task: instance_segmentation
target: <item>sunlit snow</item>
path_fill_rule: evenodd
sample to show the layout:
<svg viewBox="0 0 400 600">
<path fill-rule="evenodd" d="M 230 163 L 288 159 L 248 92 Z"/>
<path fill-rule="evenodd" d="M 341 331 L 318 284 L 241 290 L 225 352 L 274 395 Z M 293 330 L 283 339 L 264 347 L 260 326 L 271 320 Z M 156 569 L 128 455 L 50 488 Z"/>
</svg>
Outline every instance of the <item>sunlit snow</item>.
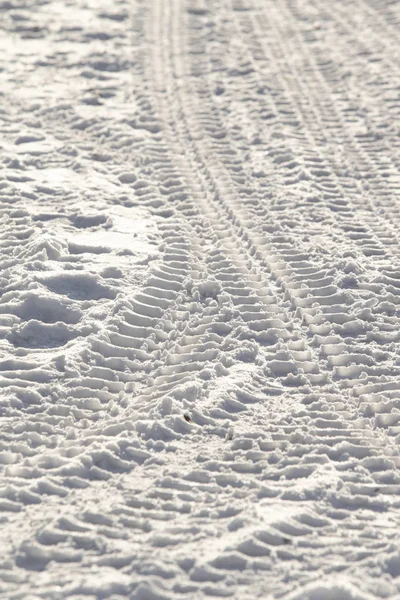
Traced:
<svg viewBox="0 0 400 600">
<path fill-rule="evenodd" d="M 0 600 L 199 600 L 219 598 L 242 600 L 400 600 L 400 430 L 399 43 L 400 3 L 381 0 L 0 0 Z"/>
</svg>

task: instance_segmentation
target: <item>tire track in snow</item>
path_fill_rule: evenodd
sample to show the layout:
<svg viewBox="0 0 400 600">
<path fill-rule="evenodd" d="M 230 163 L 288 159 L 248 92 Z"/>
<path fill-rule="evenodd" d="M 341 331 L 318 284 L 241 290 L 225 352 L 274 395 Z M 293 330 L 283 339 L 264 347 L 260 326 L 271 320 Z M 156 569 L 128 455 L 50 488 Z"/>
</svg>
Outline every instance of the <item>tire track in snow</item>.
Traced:
<svg viewBox="0 0 400 600">
<path fill-rule="evenodd" d="M 388 597 L 396 583 L 375 583 L 370 572 L 396 573 L 395 535 L 398 488 L 395 448 L 388 448 L 388 437 L 370 429 L 369 417 L 377 413 L 375 424 L 396 437 L 397 382 L 374 377 L 375 346 L 369 354 L 366 341 L 388 347 L 388 374 L 393 373 L 395 349 L 389 341 L 398 316 L 389 305 L 377 311 L 385 320 L 373 339 L 347 329 L 341 312 L 329 311 L 338 288 L 334 244 L 322 227 L 323 242 L 333 244 L 324 260 L 317 254 L 318 266 L 311 264 L 298 224 L 277 230 L 284 205 L 287 225 L 301 217 L 312 226 L 298 180 L 302 167 L 288 165 L 300 157 L 312 173 L 312 186 L 323 180 L 322 203 L 338 208 L 343 221 L 348 213 L 339 202 L 350 177 L 340 178 L 328 152 L 322 154 L 318 130 L 332 119 L 327 112 L 316 126 L 288 83 L 298 76 L 277 74 L 280 88 L 274 110 L 281 114 L 276 130 L 291 127 L 299 136 L 298 146 L 277 151 L 265 177 L 254 176 L 245 133 L 235 128 L 227 110 L 212 99 L 207 60 L 207 26 L 221 14 L 240 20 L 248 13 L 264 14 L 263 3 L 138 2 L 132 17 L 132 100 L 138 108 L 114 126 L 113 137 L 101 122 L 67 114 L 62 126 L 67 137 L 76 125 L 77 144 L 95 151 L 100 162 L 115 151 L 116 175 L 126 192 L 116 201 L 128 207 L 136 203 L 153 210 L 163 242 L 158 260 L 139 292 L 133 285 L 114 304 L 101 336 L 93 336 L 64 382 L 71 404 L 86 402 L 62 441 L 48 437 L 48 451 L 34 451 L 22 466 L 10 462 L 10 483 L 2 500 L 8 527 L 3 534 L 11 559 L 0 575 L 18 599 L 40 578 L 40 598 L 119 594 L 136 600 L 215 596 L 272 595 L 283 597 L 306 582 L 344 572 L 357 584 L 362 580 L 375 597 Z M 265 74 L 256 63 L 268 61 L 265 56 L 256 58 L 253 75 L 238 53 L 233 60 L 234 83 L 226 84 L 248 110 L 255 85 L 261 86 Z M 315 116 L 324 112 L 319 97 L 327 94 L 315 63 L 297 92 L 310 98 Z M 279 53 L 267 16 L 260 29 L 243 31 L 242 49 L 269 32 L 266 47 Z M 248 123 L 263 132 L 264 99 L 250 105 Z M 397 280 L 387 278 L 357 298 L 364 312 L 369 299 Z M 97 69 L 120 66 L 120 60 L 95 57 L 91 61 Z M 126 25 L 127 14 L 116 10 L 100 17 Z M 352 252 L 370 238 L 346 237 Z M 331 592 L 349 599 L 352 593 L 332 584 Z M 348 123 L 339 121 L 337 140 L 345 138 Z M 291 57 L 283 53 L 278 67 L 285 73 Z M 284 6 L 276 8 L 275 19 L 281 30 Z M 350 389 L 354 383 L 362 405 L 351 400 Z M 369 369 L 366 378 L 350 363 L 357 362 Z M 393 525 L 382 534 L 382 522 L 386 515 Z M 254 220 L 265 221 L 255 236 Z M 145 51 L 151 37 L 154 55 Z M 36 442 L 47 438 L 45 426 Z M 371 268 L 371 251 L 363 264 Z M 265 194 L 264 182 L 274 188 Z M 393 259 L 386 252 L 384 266 Z M 38 412 L 37 426 L 45 425 Z M 309 291 L 300 291 L 305 279 Z M 39 504 L 45 500 L 48 516 Z M 317 78 L 314 88 L 307 77 Z"/>
<path fill-rule="evenodd" d="M 293 35 L 293 40 L 297 33 L 295 28 L 293 28 L 292 32 L 291 30 L 291 35 Z M 391 376 L 396 377 L 395 370 L 396 372 L 396 368 L 393 364 L 393 366 L 391 370 L 393 374 L 394 375 Z M 310 73 L 314 74 L 318 74 L 318 69 L 313 69 L 315 70 L 310 71 Z M 311 93 L 304 92 L 303 91 L 303 95 L 304 97 L 304 93 L 308 96 L 306 97 L 311 97 Z M 390 379 L 388 384 L 384 384 L 384 386 L 386 385 L 390 386 Z M 372 368 L 371 373 L 372 376 L 374 372 Z M 388 324 L 390 328 L 390 319 L 388 319 L 389 323 Z M 353 354 L 353 358 L 356 358 L 356 355 Z M 362 390 L 362 385 L 358 389 Z M 288 19 L 287 21 L 286 19 L 285 24 L 288 23 Z M 312 92 L 310 91 L 314 88 L 310 88 L 309 92 Z M 331 105 L 334 106 L 334 104 L 332 101 Z M 340 355 L 339 353 L 338 359 L 340 359 Z M 335 364 L 336 360 L 332 363 Z M 341 362 L 337 362 L 338 365 Z M 340 119 L 337 120 L 340 122 Z M 309 71 L 307 71 L 307 75 L 308 73 Z M 269 16 L 271 13 L 270 11 Z"/>
<path fill-rule="evenodd" d="M 362 67 L 368 74 L 365 88 L 362 87 L 364 81 L 349 69 L 347 73 L 349 84 L 346 91 L 340 90 L 343 99 L 342 106 L 354 106 L 357 101 L 352 80 L 357 76 L 358 96 L 364 92 L 370 97 L 364 116 L 358 110 L 361 123 L 360 131 L 355 132 L 353 144 L 357 146 L 359 155 L 354 164 L 359 164 L 365 177 L 369 179 L 368 183 L 371 195 L 377 197 L 387 216 L 398 219 L 398 212 L 390 201 L 390 197 L 397 193 L 399 188 L 398 175 L 398 138 L 393 124 L 398 115 L 396 91 L 391 88 L 391 82 L 398 77 L 397 61 L 386 61 L 389 53 L 382 48 L 383 38 L 376 30 L 376 19 L 358 17 L 365 26 L 358 27 L 338 11 L 333 12 L 332 18 L 341 33 L 335 51 L 343 46 L 341 64 L 344 64 L 345 57 L 350 57 L 349 67 Z M 378 73 L 374 67 L 377 63 L 384 67 L 385 79 Z M 367 33 L 369 42 L 367 47 L 363 39 Z M 369 176 L 371 165 L 374 171 L 374 177 Z M 378 97 L 374 89 L 378 86 Z M 332 53 L 326 49 L 325 54 Z M 330 63 L 334 63 L 335 55 Z"/>
<path fill-rule="evenodd" d="M 148 353 L 140 347 L 135 351 L 131 347 L 142 346 L 144 340 L 151 345 L 151 329 L 143 327 L 143 319 L 163 310 L 162 323 L 167 321 L 168 300 L 173 300 L 174 294 L 164 287 L 162 273 L 156 272 L 151 276 L 148 287 L 133 300 L 133 307 L 142 314 L 142 321 L 139 326 L 140 314 L 135 316 L 125 305 L 116 307 L 119 318 L 117 332 L 112 332 L 113 318 L 108 328 L 107 337 L 111 340 L 94 339 L 91 343 L 92 350 L 82 351 L 82 366 L 93 364 L 82 379 L 77 368 L 67 379 L 68 401 L 73 406 L 74 402 L 82 400 L 85 404 L 84 409 L 75 410 L 75 417 L 82 422 L 83 436 L 76 426 L 66 430 L 66 443 L 57 442 L 57 449 L 61 457 L 52 459 L 51 452 L 42 452 L 38 460 L 21 468 L 13 463 L 13 456 L 7 473 L 14 483 L 18 481 L 18 491 L 13 487 L 8 488 L 2 505 L 4 510 L 18 513 L 24 503 L 33 505 L 29 510 L 30 518 L 38 521 L 37 530 L 30 541 L 17 541 L 16 566 L 20 569 L 51 570 L 66 562 L 74 562 L 82 559 L 82 548 L 90 549 L 94 554 L 99 549 L 91 527 L 70 519 L 57 521 L 51 526 L 46 526 L 47 518 L 38 518 L 42 509 L 34 505 L 53 495 L 66 510 L 67 502 L 73 502 L 78 505 L 87 504 L 89 484 L 95 491 L 105 487 L 100 481 L 110 479 L 112 473 L 130 471 L 136 464 L 147 460 L 151 455 L 142 449 L 136 441 L 118 439 L 118 434 L 123 431 L 130 419 L 118 419 L 118 399 L 122 383 L 129 383 L 130 377 L 126 370 L 132 368 L 134 373 L 141 370 L 140 364 L 133 365 L 134 359 L 140 363 L 148 359 Z M 87 143 L 97 132 L 97 128 L 79 126 Z M 182 242 L 178 233 L 176 246 L 173 241 L 169 251 L 183 261 L 179 252 Z M 111 521 L 106 517 L 99 515 L 88 518 L 90 523 L 95 519 L 95 523 L 106 525 Z M 12 519 L 14 528 L 18 528 L 17 522 L 22 522 L 26 513 L 22 512 Z M 143 410 L 150 412 L 149 396 L 145 395 Z M 72 406 L 59 406 L 60 417 L 64 417 L 63 408 L 70 411 Z M 131 419 L 139 407 L 136 403 L 133 409 L 127 411 Z M 19 576 L 17 572 L 8 579 L 16 584 Z M 165 235 L 166 242 L 175 235 L 168 230 Z M 33 486 L 26 485 L 26 480 L 37 479 Z M 66 457 L 76 457 L 75 462 L 64 462 Z M 152 435 L 147 435 L 149 449 L 151 449 Z M 104 415 L 99 408 L 103 403 L 107 407 Z M 82 445 L 90 450 L 82 453 L 78 447 Z M 107 530 L 100 533 L 100 537 L 108 538 Z M 119 321 L 125 309 L 127 320 Z M 125 559 L 120 557 L 115 564 L 124 564 Z M 205 326 L 212 315 L 205 315 Z M 140 377 L 136 376 L 135 381 L 141 386 Z M 107 436 L 113 437 L 112 443 L 107 441 Z M 44 595 L 49 592 L 48 588 L 43 588 Z M 104 423 L 106 416 L 110 425 Z M 46 475 L 51 469 L 51 476 Z M 109 558 L 109 565 L 114 564 Z M 92 425 L 91 412 L 94 417 Z"/>
<path fill-rule="evenodd" d="M 384 269 L 385 276 L 386 282 L 389 283 L 389 278 L 386 278 L 389 274 L 389 273 L 393 273 L 394 277 L 396 276 L 396 269 L 393 269 L 391 264 L 384 264 L 380 267 Z M 389 316 L 384 320 L 386 321 L 385 326 L 382 330 L 392 330 L 391 322 L 394 320 Z M 369 289 L 374 292 L 378 290 L 379 288 L 374 289 L 374 285 L 370 286 L 366 285 L 365 288 L 367 290 Z M 366 339 L 377 339 L 376 336 L 378 334 L 370 332 L 372 333 Z M 392 366 L 393 377 L 396 377 L 396 367 L 394 363 Z M 374 167 L 374 163 L 372 161 L 369 165 L 370 169 Z M 371 204 L 371 209 L 376 211 L 375 205 Z M 378 276 L 377 281 L 383 280 L 382 278 Z M 382 231 L 384 230 L 384 226 L 382 223 L 381 230 Z M 388 291 L 391 292 L 390 287 L 387 287 Z M 396 301 L 395 296 L 392 296 L 392 298 Z M 340 124 L 340 120 L 338 117 L 338 121 Z M 395 324 L 394 326 L 393 332 L 395 329 Z M 312 71 L 316 73 L 316 70 Z M 332 107 L 334 104 L 332 101 Z M 344 128 L 342 125 L 342 131 Z M 377 307 L 377 311 L 380 309 Z M 373 374 L 373 371 L 370 373 Z"/>
<path fill-rule="evenodd" d="M 368 493 L 368 488 L 369 487 L 365 488 L 367 495 L 369 492 Z M 165 23 L 166 19 L 165 18 L 161 21 L 164 23 Z M 262 548 L 259 548 L 259 550 L 262 554 Z M 176 122 L 176 119 L 171 120 L 174 122 Z M 321 413 L 319 413 L 318 416 L 321 417 Z M 326 426 L 326 423 L 324 423 L 324 426 Z M 181 114 L 178 116 L 182 116 Z"/>
</svg>

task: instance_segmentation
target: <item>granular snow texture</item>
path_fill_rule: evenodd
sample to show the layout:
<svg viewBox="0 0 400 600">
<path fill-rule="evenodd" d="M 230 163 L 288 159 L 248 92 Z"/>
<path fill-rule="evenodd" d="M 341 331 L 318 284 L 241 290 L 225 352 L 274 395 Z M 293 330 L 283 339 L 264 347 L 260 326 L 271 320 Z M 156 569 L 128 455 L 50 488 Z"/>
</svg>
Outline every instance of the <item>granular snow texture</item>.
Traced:
<svg viewBox="0 0 400 600">
<path fill-rule="evenodd" d="M 240 600 L 400 600 L 400 95 L 400 1 L 371 0 L 0 0 L 0 600 L 203 600 L 222 597 Z"/>
</svg>

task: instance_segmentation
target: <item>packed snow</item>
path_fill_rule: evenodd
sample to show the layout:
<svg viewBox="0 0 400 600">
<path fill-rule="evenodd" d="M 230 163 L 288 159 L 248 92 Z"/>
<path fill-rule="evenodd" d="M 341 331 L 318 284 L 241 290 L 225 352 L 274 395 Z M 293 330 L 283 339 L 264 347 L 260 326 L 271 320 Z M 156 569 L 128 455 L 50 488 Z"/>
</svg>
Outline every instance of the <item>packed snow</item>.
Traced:
<svg viewBox="0 0 400 600">
<path fill-rule="evenodd" d="M 400 600 L 400 96 L 400 2 L 383 0 L 0 0 L 0 473 L 0 598 L 6 600 L 202 600 L 222 597 L 243 600 Z"/>
</svg>

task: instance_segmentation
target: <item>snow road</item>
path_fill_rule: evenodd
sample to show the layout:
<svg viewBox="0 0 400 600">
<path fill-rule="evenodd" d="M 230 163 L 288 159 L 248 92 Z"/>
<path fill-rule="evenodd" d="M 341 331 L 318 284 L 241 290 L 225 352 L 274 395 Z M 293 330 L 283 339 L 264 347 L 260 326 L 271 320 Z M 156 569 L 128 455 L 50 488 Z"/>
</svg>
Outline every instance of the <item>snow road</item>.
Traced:
<svg viewBox="0 0 400 600">
<path fill-rule="evenodd" d="M 379 0 L 0 0 L 0 233 L 1 296 L 0 303 L 0 598 L 6 600 L 201 600 L 208 598 L 314 600 L 400 599 L 400 237 L 400 149 L 399 46 L 400 2 Z"/>
</svg>

